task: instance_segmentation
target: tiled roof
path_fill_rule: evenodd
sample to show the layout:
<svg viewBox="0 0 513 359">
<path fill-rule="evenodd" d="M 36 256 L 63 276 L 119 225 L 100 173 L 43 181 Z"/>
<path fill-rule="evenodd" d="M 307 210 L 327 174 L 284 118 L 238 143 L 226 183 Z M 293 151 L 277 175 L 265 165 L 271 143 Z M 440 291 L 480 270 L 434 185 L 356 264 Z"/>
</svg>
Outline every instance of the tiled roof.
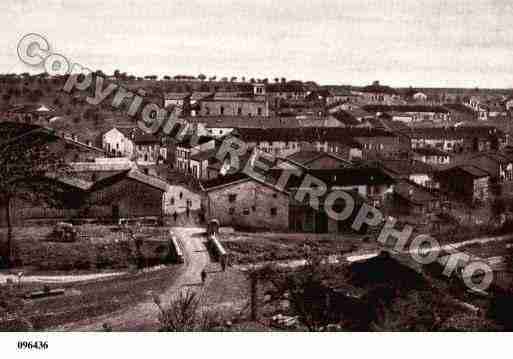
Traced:
<svg viewBox="0 0 513 359">
<path fill-rule="evenodd" d="M 120 181 L 126 178 L 132 179 L 139 182 L 158 189 L 165 192 L 168 188 L 167 182 L 163 180 L 156 177 L 147 175 L 135 169 L 124 171 L 105 178 L 98 181 L 91 187 L 92 191 L 103 188 Z"/>
<path fill-rule="evenodd" d="M 185 148 L 190 148 L 210 142 L 215 140 L 213 137 L 209 136 L 199 136 L 195 137 L 195 135 L 186 135 L 180 140 L 182 141 L 177 142 L 176 145 Z"/>
<path fill-rule="evenodd" d="M 207 191 L 209 191 L 221 187 L 226 186 L 237 183 L 247 181 L 254 181 L 275 190 L 275 191 L 283 193 L 288 194 L 287 192 L 277 187 L 271 182 L 265 181 L 261 181 L 254 178 L 248 176 L 242 172 L 237 172 L 237 173 L 225 175 L 226 176 L 218 176 L 217 178 L 206 181 L 201 183 L 202 187 Z"/>
<path fill-rule="evenodd" d="M 70 164 L 73 171 L 78 172 L 100 172 L 104 171 L 108 172 L 113 171 L 123 171 L 128 170 L 136 166 L 134 162 L 125 161 L 127 162 L 112 162 L 108 163 L 86 162 L 75 162 Z"/>
<path fill-rule="evenodd" d="M 437 199 L 437 197 L 421 186 L 411 181 L 399 179 L 394 186 L 394 193 L 402 198 L 415 204 L 421 204 L 432 201 Z"/>
<path fill-rule="evenodd" d="M 389 112 L 391 111 L 408 113 L 411 112 L 434 113 L 448 113 L 449 111 L 445 108 L 441 106 L 414 105 L 367 105 L 362 107 L 363 109 L 370 112 Z"/>
<path fill-rule="evenodd" d="M 446 126 L 444 127 L 418 127 L 403 131 L 402 132 L 412 138 L 444 138 L 448 139 L 469 138 L 488 138 L 491 136 L 497 136 L 501 137 L 505 135 L 503 132 L 492 126 Z"/>
<path fill-rule="evenodd" d="M 327 169 L 311 169 L 305 170 L 304 175 L 309 174 L 323 181 L 330 186 L 342 186 L 340 187 L 363 185 L 372 185 L 391 184 L 395 182 L 394 179 L 381 169 L 377 167 L 347 167 L 349 168 Z M 289 180 L 288 187 L 299 187 L 303 181 L 304 178 L 292 176 Z M 270 170 L 276 174 L 281 171 L 277 169 Z"/>
<path fill-rule="evenodd" d="M 164 98 L 166 100 L 184 100 L 190 97 L 192 95 L 188 92 L 184 92 L 186 93 L 165 93 Z"/>
<path fill-rule="evenodd" d="M 351 166 L 351 162 L 344 159 L 332 153 L 327 152 L 313 151 L 299 151 L 287 157 L 286 159 L 302 165 L 310 169 L 309 163 L 310 164 L 316 160 L 325 157 L 329 157 L 339 161 L 340 165 L 337 168 Z M 321 169 L 319 166 L 314 169 Z"/>
<path fill-rule="evenodd" d="M 446 173 L 448 174 L 459 171 L 465 172 L 473 177 L 478 178 L 488 177 L 489 173 L 479 168 L 472 165 L 456 165 L 458 166 L 453 166 L 444 170 L 440 171 L 440 173 Z"/>
<path fill-rule="evenodd" d="M 237 182 L 250 179 L 247 175 L 242 172 L 237 172 L 237 173 L 225 175 L 226 176 L 219 176 L 215 178 L 210 180 L 204 181 L 201 184 L 204 189 L 207 190 L 221 186 Z"/>
<path fill-rule="evenodd" d="M 77 188 L 83 191 L 87 191 L 88 190 L 92 187 L 93 183 L 80 178 L 66 175 L 61 175 L 47 174 L 46 177 L 62 183 L 67 185 L 73 187 Z"/>
<path fill-rule="evenodd" d="M 256 128 L 240 128 L 238 131 L 241 139 L 250 142 L 277 141 L 329 141 L 343 143 L 349 146 L 354 146 L 354 148 L 360 148 L 363 146 L 355 139 L 365 137 L 395 137 L 396 135 L 390 132 L 366 128 L 349 128 L 335 127 L 329 128 L 307 127 L 301 128 L 268 128 L 264 129 Z"/>
<path fill-rule="evenodd" d="M 434 169 L 428 164 L 421 161 L 414 160 L 408 159 L 396 159 L 392 160 L 381 160 L 380 162 L 385 169 L 399 175 L 424 174 L 433 173 Z"/>
<path fill-rule="evenodd" d="M 413 149 L 413 152 L 419 154 L 419 155 L 430 156 L 449 156 L 450 154 L 437 148 L 433 147 L 422 147 L 424 148 L 419 148 Z"/>
<path fill-rule="evenodd" d="M 134 142 L 137 144 L 147 144 L 160 143 L 160 139 L 153 135 L 151 134 L 144 133 L 140 134 L 137 134 L 135 137 Z"/>
<path fill-rule="evenodd" d="M 193 92 L 191 96 L 191 101 L 196 101 L 208 98 L 209 97 L 213 97 L 214 92 Z"/>
<path fill-rule="evenodd" d="M 367 93 L 377 93 L 392 94 L 396 94 L 396 91 L 392 88 L 388 86 L 384 86 L 379 84 L 373 84 L 359 89 L 360 92 Z"/>
</svg>

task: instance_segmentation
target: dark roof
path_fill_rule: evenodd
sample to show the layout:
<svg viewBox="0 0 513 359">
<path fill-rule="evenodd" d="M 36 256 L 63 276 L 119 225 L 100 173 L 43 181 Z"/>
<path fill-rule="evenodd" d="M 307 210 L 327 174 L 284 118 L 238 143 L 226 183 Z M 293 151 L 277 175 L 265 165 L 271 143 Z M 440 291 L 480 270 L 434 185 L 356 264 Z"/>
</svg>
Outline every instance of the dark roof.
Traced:
<svg viewBox="0 0 513 359">
<path fill-rule="evenodd" d="M 349 89 L 345 88 L 337 88 L 335 89 L 331 89 L 330 91 L 333 96 L 355 96 Z"/>
<path fill-rule="evenodd" d="M 419 205 L 432 201 L 438 198 L 423 187 L 411 181 L 405 180 L 398 180 L 394 187 L 394 193 L 398 196 L 412 203 Z"/>
<path fill-rule="evenodd" d="M 140 134 L 137 134 L 134 139 L 134 142 L 137 144 L 147 144 L 160 143 L 160 139 L 153 135 L 151 134 L 144 133 Z"/>
<path fill-rule="evenodd" d="M 204 144 L 209 142 L 215 140 L 213 137 L 209 136 L 196 136 L 192 134 L 193 135 L 188 134 L 190 135 L 185 135 L 176 145 L 181 147 L 188 148 L 189 148 Z"/>
<path fill-rule="evenodd" d="M 379 83 L 375 83 L 373 84 L 359 89 L 360 92 L 369 93 L 377 93 L 392 94 L 390 95 L 396 94 L 396 90 L 388 86 L 380 85 Z"/>
<path fill-rule="evenodd" d="M 503 137 L 504 133 L 493 126 L 445 126 L 443 127 L 419 127 L 410 129 L 402 132 L 412 138 L 444 138 L 448 139 L 461 138 L 489 138 L 493 136 Z"/>
<path fill-rule="evenodd" d="M 335 154 L 327 152 L 313 151 L 299 151 L 287 157 L 286 159 L 302 165 L 309 169 L 308 163 L 309 164 L 320 158 L 325 157 L 329 157 L 334 159 L 340 162 L 340 167 L 344 167 L 351 166 L 351 162 L 344 159 L 340 157 Z"/>
<path fill-rule="evenodd" d="M 450 175 L 455 172 L 463 172 L 475 178 L 478 178 L 489 177 L 489 173 L 479 168 L 472 165 L 458 165 L 439 171 L 439 173 L 446 174 Z"/>
<path fill-rule="evenodd" d="M 124 171 L 104 178 L 94 183 L 91 189 L 92 191 L 107 187 L 124 179 L 128 178 L 147 185 L 160 190 L 164 192 L 167 190 L 168 186 L 167 182 L 159 178 L 152 176 L 147 175 L 135 169 Z"/>
<path fill-rule="evenodd" d="M 424 148 L 419 148 L 413 149 L 413 152 L 421 155 L 428 156 L 450 156 L 450 154 L 437 148 L 433 147 L 422 147 Z"/>
<path fill-rule="evenodd" d="M 186 93 L 165 93 L 164 98 L 166 100 L 184 100 L 191 97 L 191 94 L 188 92 L 184 92 Z"/>
<path fill-rule="evenodd" d="M 385 169 L 399 175 L 421 174 L 428 173 L 433 173 L 434 169 L 428 164 L 421 161 L 414 160 L 408 159 L 396 159 L 390 160 L 381 160 L 380 162 Z"/>
<path fill-rule="evenodd" d="M 379 168 L 375 167 L 348 167 L 350 168 L 327 169 L 306 169 L 302 177 L 298 177 L 292 176 L 287 184 L 289 188 L 297 188 L 301 185 L 305 175 L 309 174 L 323 181 L 329 186 L 345 186 L 368 185 L 393 184 L 395 181 L 389 175 Z M 272 169 L 271 172 L 273 172 L 275 179 L 282 169 Z"/>
<path fill-rule="evenodd" d="M 273 182 L 269 181 L 261 181 L 249 176 L 242 172 L 238 172 L 236 173 L 230 174 L 223 176 L 218 176 L 218 177 L 201 183 L 202 187 L 207 191 L 209 191 L 222 186 L 226 186 L 232 184 L 244 181 L 254 181 L 277 191 L 288 195 L 288 193 L 280 188 L 276 187 Z"/>
<path fill-rule="evenodd" d="M 342 110 L 335 112 L 331 115 L 346 126 L 356 126 L 360 124 L 360 122 L 350 113 L 346 111 Z"/>
<path fill-rule="evenodd" d="M 415 105 L 367 105 L 363 106 L 364 110 L 371 112 L 388 112 L 392 111 L 397 112 L 416 112 L 445 113 L 449 113 L 448 109 L 441 106 L 416 105 Z"/>
<path fill-rule="evenodd" d="M 247 175 L 240 171 L 235 173 L 223 176 L 219 175 L 218 177 L 205 181 L 202 181 L 201 184 L 204 189 L 207 190 L 221 186 L 244 180 L 248 180 L 250 179 Z"/>
<path fill-rule="evenodd" d="M 470 108 L 469 107 L 459 103 L 446 103 L 442 106 L 450 110 L 463 113 L 474 116 L 475 112 Z"/>
<path fill-rule="evenodd" d="M 304 127 L 302 128 L 268 128 L 264 129 L 248 128 L 240 128 L 238 131 L 240 137 L 244 140 L 249 142 L 278 141 L 327 141 L 344 143 L 355 148 L 360 148 L 363 146 L 355 139 L 362 137 L 396 137 L 394 133 L 386 131 L 366 128 L 355 128 L 333 127 L 329 128 L 315 127 Z"/>
<path fill-rule="evenodd" d="M 368 118 L 362 121 L 363 123 L 368 122 L 371 127 L 377 129 L 379 129 L 387 131 L 402 131 L 410 129 L 403 123 L 399 121 L 394 121 L 388 118 L 386 118 L 383 114 L 378 118 Z"/>
</svg>

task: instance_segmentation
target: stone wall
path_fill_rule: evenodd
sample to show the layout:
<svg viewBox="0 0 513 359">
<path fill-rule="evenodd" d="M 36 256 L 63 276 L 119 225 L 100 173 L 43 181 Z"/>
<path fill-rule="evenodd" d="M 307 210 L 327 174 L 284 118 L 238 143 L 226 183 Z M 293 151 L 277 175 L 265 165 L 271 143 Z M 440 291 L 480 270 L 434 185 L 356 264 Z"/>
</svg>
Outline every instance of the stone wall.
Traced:
<svg viewBox="0 0 513 359">
<path fill-rule="evenodd" d="M 288 195 L 272 188 L 254 181 L 248 181 L 241 183 L 232 185 L 215 190 L 211 190 L 207 194 L 206 206 L 207 214 L 210 219 L 219 219 L 221 226 L 231 226 L 243 228 L 249 228 L 275 230 L 288 230 L 289 223 L 289 215 L 288 211 L 289 201 Z"/>
</svg>

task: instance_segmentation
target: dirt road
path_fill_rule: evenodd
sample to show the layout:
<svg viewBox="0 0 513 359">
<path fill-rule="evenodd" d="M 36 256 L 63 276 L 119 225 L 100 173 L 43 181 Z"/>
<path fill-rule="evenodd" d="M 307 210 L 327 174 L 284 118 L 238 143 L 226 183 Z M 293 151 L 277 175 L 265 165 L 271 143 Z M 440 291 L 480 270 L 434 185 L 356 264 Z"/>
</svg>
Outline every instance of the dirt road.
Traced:
<svg viewBox="0 0 513 359">
<path fill-rule="evenodd" d="M 194 288 L 201 285 L 200 273 L 210 262 L 210 257 L 203 242 L 207 239 L 203 234 L 206 230 L 196 227 L 191 228 L 181 227 L 176 227 L 171 230 L 176 236 L 182 245 L 185 258 L 185 262 L 183 267 L 174 284 L 165 290 L 160 296 L 164 308 L 175 295 L 186 288 Z M 154 304 L 151 293 L 148 293 L 146 300 L 136 305 L 125 310 L 77 322 L 64 325 L 53 329 L 63 331 L 95 331 L 102 330 L 102 326 L 105 322 L 111 327 L 113 331 L 131 331 L 154 330 L 158 329 L 158 316 L 159 312 L 157 306 Z"/>
</svg>

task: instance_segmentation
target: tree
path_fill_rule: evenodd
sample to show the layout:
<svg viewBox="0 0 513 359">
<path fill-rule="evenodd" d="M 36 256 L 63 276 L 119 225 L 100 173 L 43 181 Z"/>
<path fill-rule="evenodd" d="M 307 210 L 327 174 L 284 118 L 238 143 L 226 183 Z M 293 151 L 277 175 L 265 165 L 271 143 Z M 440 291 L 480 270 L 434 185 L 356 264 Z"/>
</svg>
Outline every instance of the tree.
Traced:
<svg viewBox="0 0 513 359">
<path fill-rule="evenodd" d="M 113 74 L 113 75 L 117 80 L 120 76 L 120 71 L 117 69 L 116 69 Z"/>
<path fill-rule="evenodd" d="M 203 74 L 199 74 L 198 77 L 199 80 L 203 82 L 204 81 L 205 81 L 207 77 L 205 77 L 207 76 Z"/>
<path fill-rule="evenodd" d="M 58 138 L 52 131 L 38 126 L 5 122 L 0 125 L 0 137 L 3 141 L 0 145 L 0 198 L 5 207 L 5 220 L 7 227 L 7 243 L 3 256 L 6 264 L 10 266 L 14 264 L 16 258 L 13 243 L 12 208 L 15 198 L 35 203 L 44 202 L 50 205 L 56 205 L 66 198 L 63 188 L 53 179 L 69 175 L 68 167 L 63 160 L 64 156 L 59 151 L 50 149 L 50 144 Z"/>
<path fill-rule="evenodd" d="M 200 301 L 196 293 L 190 290 L 181 291 L 176 298 L 172 300 L 168 308 L 163 308 L 159 297 L 154 294 L 153 299 L 154 303 L 158 306 L 160 312 L 159 316 L 160 328 L 161 331 L 173 331 L 177 332 L 190 331 L 199 331 L 211 329 L 220 321 L 215 314 L 209 314 L 201 311 Z"/>
<path fill-rule="evenodd" d="M 237 81 L 237 77 L 233 76 L 232 78 L 231 76 L 230 82 L 236 82 Z"/>
</svg>

